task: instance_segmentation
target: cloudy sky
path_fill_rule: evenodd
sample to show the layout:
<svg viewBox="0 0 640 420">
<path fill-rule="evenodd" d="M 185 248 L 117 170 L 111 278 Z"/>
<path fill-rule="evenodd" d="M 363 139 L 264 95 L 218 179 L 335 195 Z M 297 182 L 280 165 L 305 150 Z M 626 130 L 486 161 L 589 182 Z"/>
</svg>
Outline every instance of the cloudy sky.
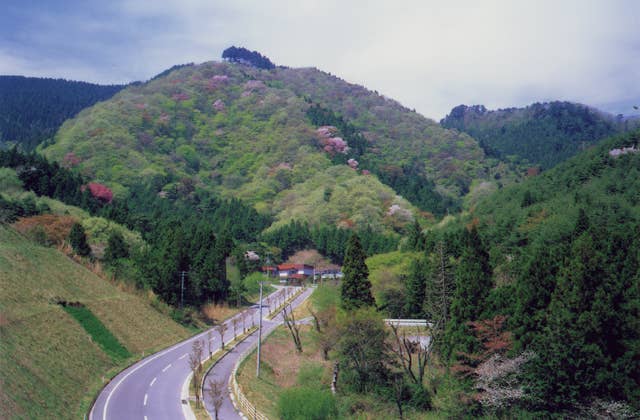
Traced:
<svg viewBox="0 0 640 420">
<path fill-rule="evenodd" d="M 633 105 L 640 105 L 640 0 L 503 0 L 436 1 L 426 0 L 226 0 L 2 0 L 0 19 L 0 74 L 58 77 L 102 83 L 116 83 L 147 79 L 174 64 L 218 60 L 226 46 L 235 45 L 259 51 L 278 64 L 294 67 L 313 66 L 393 98 L 433 119 L 440 119 L 456 104 L 483 104 L 491 109 L 559 99 L 585 103 L 615 113 L 634 114 Z"/>
</svg>

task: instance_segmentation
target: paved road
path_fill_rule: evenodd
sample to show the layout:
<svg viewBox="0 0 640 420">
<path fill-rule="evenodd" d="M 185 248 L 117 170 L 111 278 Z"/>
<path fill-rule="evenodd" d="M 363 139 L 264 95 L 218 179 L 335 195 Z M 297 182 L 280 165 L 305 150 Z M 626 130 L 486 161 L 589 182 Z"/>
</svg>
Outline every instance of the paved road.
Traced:
<svg viewBox="0 0 640 420">
<path fill-rule="evenodd" d="M 189 377 L 190 371 L 188 361 L 193 341 L 198 340 L 207 341 L 207 331 L 155 354 L 151 355 L 126 369 L 115 377 L 100 393 L 90 413 L 90 420 L 104 420 L 111 419 L 124 420 L 128 419 L 145 420 L 178 419 L 185 418 L 184 406 L 181 402 L 183 386 Z M 226 322 L 228 328 L 224 336 L 225 344 L 233 339 L 232 318 Z M 220 338 L 218 332 L 213 330 L 212 351 L 216 351 L 220 346 Z M 278 305 L 274 296 L 279 292 L 275 291 L 271 296 L 269 303 L 272 308 Z M 252 311 L 253 320 L 258 323 L 257 305 Z M 266 300 L 263 309 L 263 316 L 268 313 Z M 252 323 L 248 317 L 246 323 L 247 327 Z M 240 323 L 237 333 L 241 332 L 242 324 Z M 205 344 L 205 353 L 209 349 Z"/>
<path fill-rule="evenodd" d="M 231 373 L 234 366 L 244 351 L 257 342 L 258 338 L 258 332 L 256 331 L 222 358 L 209 372 L 205 379 L 204 396 L 205 406 L 213 418 L 213 406 L 206 393 L 209 380 L 224 382 L 225 398 L 219 413 L 219 418 L 224 420 L 243 419 L 236 410 L 227 392 Z M 282 324 L 282 317 L 278 314 L 273 321 L 267 320 L 263 320 L 263 340 L 273 329 Z M 294 308 L 304 301 L 314 290 L 310 288 L 299 295 L 291 304 Z"/>
</svg>

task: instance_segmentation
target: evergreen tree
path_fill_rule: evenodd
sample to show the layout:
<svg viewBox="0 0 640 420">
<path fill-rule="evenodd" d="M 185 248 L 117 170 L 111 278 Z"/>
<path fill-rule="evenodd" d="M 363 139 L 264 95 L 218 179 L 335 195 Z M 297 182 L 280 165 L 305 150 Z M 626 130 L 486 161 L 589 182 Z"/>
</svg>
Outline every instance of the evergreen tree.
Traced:
<svg viewBox="0 0 640 420">
<path fill-rule="evenodd" d="M 74 223 L 70 231 L 69 236 L 69 240 L 74 252 L 81 256 L 89 256 L 91 253 L 91 249 L 87 242 L 86 235 L 84 229 L 80 223 Z"/>
<path fill-rule="evenodd" d="M 410 272 L 406 279 L 405 284 L 406 292 L 405 313 L 408 317 L 415 318 L 422 318 L 424 315 L 423 304 L 425 300 L 426 284 L 426 279 L 430 271 L 428 261 L 424 256 L 413 261 L 411 265 Z"/>
<path fill-rule="evenodd" d="M 424 250 L 425 241 L 422 233 L 422 229 L 418 221 L 414 219 L 414 222 L 408 234 L 407 241 L 407 249 L 410 250 L 417 251 Z"/>
<path fill-rule="evenodd" d="M 443 353 L 447 359 L 459 352 L 470 353 L 476 349 L 477 343 L 467 325 L 469 321 L 477 320 L 484 307 L 485 301 L 492 287 L 491 270 L 489 264 L 489 258 L 476 228 L 472 226 L 471 230 L 465 230 L 462 240 L 463 246 L 461 258 L 455 274 L 455 287 L 451 302 L 450 319 L 446 329 Z"/>
<path fill-rule="evenodd" d="M 375 301 L 371 292 L 371 284 L 368 278 L 369 274 L 368 268 L 365 262 L 366 256 L 357 234 L 353 233 L 348 241 L 345 253 L 343 269 L 344 276 L 342 281 L 341 294 L 341 304 L 346 310 L 351 310 L 366 306 L 375 306 Z"/>
<path fill-rule="evenodd" d="M 104 259 L 109 262 L 112 262 L 118 259 L 123 258 L 129 258 L 129 248 L 122 235 L 120 232 L 115 231 L 110 234 L 108 239 L 108 243 L 107 247 L 105 251 Z"/>
<path fill-rule="evenodd" d="M 585 231 L 574 241 L 568 263 L 562 271 L 548 310 L 548 324 L 533 346 L 538 356 L 532 364 L 530 382 L 534 397 L 553 409 L 568 407 L 581 402 L 588 401 L 593 397 L 626 400 L 638 405 L 640 378 L 640 324 L 638 320 L 640 313 L 640 302 L 638 294 L 638 265 L 635 251 L 615 250 L 627 255 L 623 264 L 632 267 L 632 272 L 606 272 L 614 255 L 607 256 L 602 250 L 606 248 L 603 243 L 594 240 L 590 231 Z M 616 242 L 607 237 L 606 242 Z"/>
</svg>

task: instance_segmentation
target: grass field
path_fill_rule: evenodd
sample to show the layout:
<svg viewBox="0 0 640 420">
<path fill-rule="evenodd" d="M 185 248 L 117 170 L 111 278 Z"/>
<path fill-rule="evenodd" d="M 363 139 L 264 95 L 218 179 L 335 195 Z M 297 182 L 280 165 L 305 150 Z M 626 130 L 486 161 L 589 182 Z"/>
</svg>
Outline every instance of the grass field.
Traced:
<svg viewBox="0 0 640 420">
<path fill-rule="evenodd" d="M 80 418 L 104 380 L 136 358 L 190 336 L 188 331 L 151 306 L 146 298 L 126 293 L 77 264 L 54 249 L 40 246 L 27 240 L 9 228 L 0 225 L 0 418 Z M 78 321 L 59 306 L 58 301 L 81 302 L 133 357 L 120 357 L 116 363 Z"/>
</svg>

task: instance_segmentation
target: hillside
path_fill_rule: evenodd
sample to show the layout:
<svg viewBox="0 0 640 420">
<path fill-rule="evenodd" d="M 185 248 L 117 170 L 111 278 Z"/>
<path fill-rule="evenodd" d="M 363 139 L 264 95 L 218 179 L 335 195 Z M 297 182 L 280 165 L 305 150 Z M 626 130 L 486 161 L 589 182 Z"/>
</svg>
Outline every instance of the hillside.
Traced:
<svg viewBox="0 0 640 420">
<path fill-rule="evenodd" d="M 51 139 L 65 120 L 74 116 L 83 109 L 111 97 L 120 90 L 124 88 L 124 85 L 99 85 L 90 83 L 57 79 L 16 76 L 0 76 L 0 147 L 10 144 L 19 144 L 23 150 L 32 150 L 39 144 L 47 139 Z"/>
<path fill-rule="evenodd" d="M 470 334 L 465 321 L 504 319 L 516 353 L 532 360 L 523 368 L 519 379 L 528 389 L 525 399 L 512 403 L 555 412 L 567 410 L 566 415 L 591 417 L 600 409 L 595 401 L 621 401 L 638 409 L 640 342 L 640 267 L 638 233 L 640 226 L 640 133 L 636 131 L 608 139 L 547 171 L 522 183 L 507 187 L 478 202 L 472 212 L 444 228 L 462 232 L 457 244 L 449 238 L 449 252 L 461 256 L 455 271 L 456 285 L 452 297 L 448 349 L 453 355 L 457 349 L 469 349 Z"/>
<path fill-rule="evenodd" d="M 458 200 L 466 193 L 475 178 L 489 178 L 489 166 L 482 151 L 471 137 L 448 130 L 384 97 L 314 69 L 285 69 L 262 70 L 240 64 L 212 62 L 183 67 L 142 85 L 128 87 L 113 98 L 83 111 L 75 118 L 66 122 L 56 136 L 55 143 L 43 149 L 44 154 L 112 187 L 117 197 L 125 197 L 133 183 L 149 183 L 169 197 L 188 197 L 191 192 L 203 189 L 223 196 L 240 198 L 254 205 L 261 212 L 274 215 L 276 222 L 286 222 L 291 213 L 302 215 L 315 199 L 334 187 L 335 165 L 346 167 L 351 171 L 339 170 L 346 196 L 358 196 L 375 190 L 365 215 L 355 203 L 342 201 L 338 211 L 340 220 L 366 219 L 372 214 L 371 224 L 381 222 L 381 229 L 392 230 L 392 222 L 386 221 L 385 216 L 395 204 L 415 214 L 416 210 L 381 184 L 380 178 L 395 186 L 408 183 L 415 175 L 426 181 L 413 189 L 432 197 L 433 207 L 421 209 L 436 213 L 446 212 L 446 202 Z M 321 105 L 325 117 L 314 121 L 339 121 L 338 128 L 319 129 L 322 124 L 313 124 L 308 110 Z"/>
<path fill-rule="evenodd" d="M 523 108 L 511 108 L 495 110 L 488 110 L 482 105 L 469 106 L 461 105 L 454 108 L 441 122 L 442 127 L 459 130 L 467 133 L 477 139 L 487 155 L 504 159 L 509 158 L 536 166 L 547 169 L 590 147 L 599 141 L 618 132 L 620 126 L 614 117 L 584 105 L 567 102 L 536 103 Z"/>
<path fill-rule="evenodd" d="M 82 415 L 88 401 L 82 400 L 101 386 L 101 378 L 111 370 L 124 367 L 129 359 L 118 354 L 131 354 L 134 358 L 187 337 L 188 331 L 151 306 L 149 300 L 126 293 L 71 260 L 53 248 L 43 247 L 27 240 L 8 227 L 0 224 L 0 354 L 0 418 L 76 418 Z M 124 353 L 106 350 L 58 302 L 81 302 L 106 327 L 115 338 L 124 348 Z"/>
</svg>

